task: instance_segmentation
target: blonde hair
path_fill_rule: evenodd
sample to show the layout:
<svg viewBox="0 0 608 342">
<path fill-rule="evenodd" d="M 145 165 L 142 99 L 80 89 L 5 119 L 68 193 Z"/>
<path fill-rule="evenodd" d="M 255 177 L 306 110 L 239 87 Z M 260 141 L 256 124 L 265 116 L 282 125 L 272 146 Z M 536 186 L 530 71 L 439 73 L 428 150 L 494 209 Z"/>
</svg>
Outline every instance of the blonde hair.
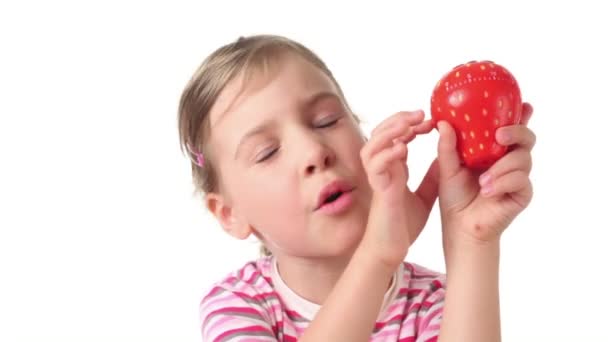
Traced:
<svg viewBox="0 0 608 342">
<path fill-rule="evenodd" d="M 178 111 L 178 126 L 181 152 L 187 154 L 191 160 L 192 175 L 195 188 L 195 192 L 204 194 L 219 191 L 219 176 L 212 160 L 212 151 L 207 148 L 206 142 L 210 134 L 209 113 L 220 94 L 227 84 L 243 73 L 249 78 L 254 70 L 260 70 L 266 71 L 272 64 L 282 58 L 285 52 L 290 52 L 303 58 L 317 67 L 330 78 L 335 85 L 348 110 L 352 113 L 348 105 L 340 86 L 327 66 L 315 53 L 303 45 L 286 37 L 271 35 L 255 35 L 247 37 L 241 37 L 236 41 L 223 46 L 213 52 L 203 61 L 187 84 L 181 96 Z M 262 245 L 262 254 L 269 255 L 268 250 Z M 204 156 L 204 163 L 201 159 L 200 156 Z M 355 116 L 356 122 L 360 120 Z"/>
</svg>

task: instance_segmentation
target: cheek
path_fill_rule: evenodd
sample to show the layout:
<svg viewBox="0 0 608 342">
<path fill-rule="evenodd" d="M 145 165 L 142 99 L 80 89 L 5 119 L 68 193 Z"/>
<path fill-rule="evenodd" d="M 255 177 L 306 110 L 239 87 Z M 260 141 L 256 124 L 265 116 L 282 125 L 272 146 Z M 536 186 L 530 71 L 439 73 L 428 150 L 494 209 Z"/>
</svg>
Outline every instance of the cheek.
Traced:
<svg viewBox="0 0 608 342">
<path fill-rule="evenodd" d="M 282 177 L 275 177 L 267 181 L 265 185 L 258 185 L 260 193 L 268 199 L 266 202 L 279 212 L 289 213 L 291 214 L 303 205 L 301 199 L 301 194 L 295 182 L 290 181 L 289 177 L 284 176 Z"/>
<path fill-rule="evenodd" d="M 354 149 L 360 150 L 363 146 L 365 144 L 366 140 L 364 133 L 362 129 L 358 124 L 354 123 L 348 127 L 348 139 L 347 139 L 350 147 Z"/>
<path fill-rule="evenodd" d="M 237 188 L 235 193 L 238 197 L 241 192 L 240 201 L 243 209 L 252 220 L 258 222 L 267 222 L 271 216 L 276 217 L 276 214 L 281 213 L 280 217 L 292 217 L 302 211 L 304 205 L 301 200 L 301 195 L 296 188 L 294 183 L 287 177 L 281 177 L 243 177 L 239 180 L 241 191 Z"/>
<path fill-rule="evenodd" d="M 354 164 L 354 165 L 362 168 L 362 164 L 360 156 L 360 152 L 363 147 L 365 143 L 362 136 L 357 134 L 353 134 L 350 138 L 343 142 L 344 144 L 344 148 L 347 152 L 349 157 L 349 162 Z"/>
</svg>

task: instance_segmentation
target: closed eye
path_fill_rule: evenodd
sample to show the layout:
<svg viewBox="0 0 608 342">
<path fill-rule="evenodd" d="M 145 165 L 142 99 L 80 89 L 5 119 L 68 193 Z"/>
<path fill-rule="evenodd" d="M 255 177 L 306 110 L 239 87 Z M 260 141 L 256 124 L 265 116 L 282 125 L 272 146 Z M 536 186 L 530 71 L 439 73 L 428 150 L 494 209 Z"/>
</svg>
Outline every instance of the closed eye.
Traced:
<svg viewBox="0 0 608 342">
<path fill-rule="evenodd" d="M 318 128 L 326 128 L 335 125 L 339 120 L 339 118 L 338 118 L 328 122 L 324 122 L 321 124 L 314 127 Z"/>
<path fill-rule="evenodd" d="M 261 163 L 269 159 L 274 155 L 277 150 L 278 152 L 278 148 L 274 148 L 268 152 L 263 154 L 261 158 L 255 161 L 257 162 L 254 163 Z"/>
<path fill-rule="evenodd" d="M 268 151 L 269 152 L 264 152 L 261 157 L 254 162 L 256 163 L 262 163 L 270 159 L 279 149 L 280 148 L 275 148 Z M 323 122 L 315 127 L 316 128 L 328 128 L 335 125 L 340 119 L 340 117 L 339 117 L 332 120 Z"/>
</svg>

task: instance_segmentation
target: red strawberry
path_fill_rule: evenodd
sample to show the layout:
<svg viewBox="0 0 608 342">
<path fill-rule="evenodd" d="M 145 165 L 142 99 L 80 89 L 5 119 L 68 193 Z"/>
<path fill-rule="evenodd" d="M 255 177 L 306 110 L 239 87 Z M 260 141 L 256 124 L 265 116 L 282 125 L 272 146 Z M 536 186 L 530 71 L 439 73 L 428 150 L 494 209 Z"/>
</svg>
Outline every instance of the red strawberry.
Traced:
<svg viewBox="0 0 608 342">
<path fill-rule="evenodd" d="M 462 160 L 467 167 L 481 170 L 486 169 L 507 152 L 507 147 L 498 144 L 495 139 L 496 129 L 503 126 L 516 124 L 520 123 L 522 109 L 521 94 L 517 82 L 510 72 L 503 67 L 490 61 L 473 61 L 466 64 L 457 66 L 448 73 L 437 83 L 431 98 L 431 111 L 433 123 L 435 127 L 438 121 L 444 120 L 450 123 L 457 133 L 458 143 L 458 150 Z"/>
</svg>

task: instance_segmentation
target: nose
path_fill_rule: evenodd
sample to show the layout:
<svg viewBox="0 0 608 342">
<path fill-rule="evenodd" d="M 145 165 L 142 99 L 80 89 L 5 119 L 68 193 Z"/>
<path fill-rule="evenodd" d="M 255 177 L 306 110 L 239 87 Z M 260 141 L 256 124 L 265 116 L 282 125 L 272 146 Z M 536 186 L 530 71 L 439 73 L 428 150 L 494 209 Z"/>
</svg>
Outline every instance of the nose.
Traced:
<svg viewBox="0 0 608 342">
<path fill-rule="evenodd" d="M 305 145 L 303 150 L 304 162 L 304 175 L 308 176 L 324 170 L 331 167 L 336 162 L 336 155 L 333 149 L 324 142 L 316 139 L 310 141 Z"/>
</svg>

